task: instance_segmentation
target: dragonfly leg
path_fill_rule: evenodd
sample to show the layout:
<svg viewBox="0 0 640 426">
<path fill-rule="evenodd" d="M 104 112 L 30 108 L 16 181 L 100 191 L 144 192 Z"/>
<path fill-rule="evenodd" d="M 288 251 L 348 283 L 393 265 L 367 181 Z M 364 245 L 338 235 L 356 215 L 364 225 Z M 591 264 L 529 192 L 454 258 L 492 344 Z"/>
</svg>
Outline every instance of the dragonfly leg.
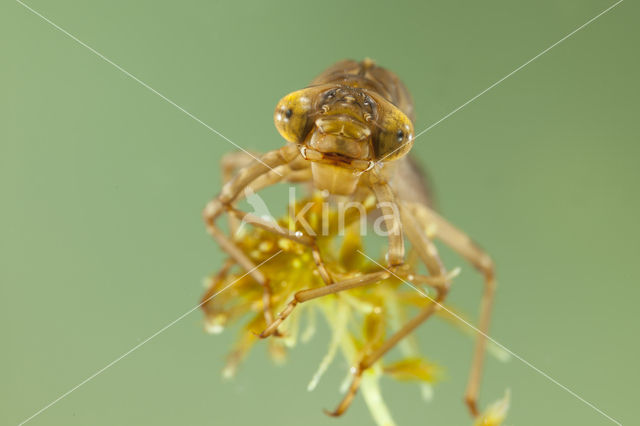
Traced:
<svg viewBox="0 0 640 426">
<path fill-rule="evenodd" d="M 450 287 L 450 281 L 443 266 L 436 249 L 431 242 L 418 227 L 414 219 L 402 205 L 400 209 L 400 218 L 409 240 L 428 269 L 431 275 L 430 277 L 418 277 L 417 281 L 421 281 L 431 285 L 437 290 L 435 298 L 428 297 L 431 301 L 419 313 L 372 352 L 363 357 L 361 361 L 353 369 L 353 380 L 345 396 L 335 410 L 326 413 L 332 416 L 340 416 L 347 410 L 359 388 L 362 374 L 390 350 L 433 315 L 441 307 Z M 401 265 L 387 270 L 391 274 L 405 281 L 410 281 L 406 271 L 402 273 L 394 272 L 403 270 Z"/>
<path fill-rule="evenodd" d="M 292 312 L 297 305 L 311 300 L 331 294 L 335 294 L 347 290 L 378 282 L 388 278 L 392 275 L 386 271 L 379 271 L 358 276 L 338 282 L 322 287 L 302 290 L 295 293 L 292 299 L 284 309 L 280 313 L 274 322 L 272 322 L 258 337 L 265 338 L 273 334 L 277 328 Z"/>
<path fill-rule="evenodd" d="M 496 285 L 495 279 L 494 264 L 489 255 L 477 245 L 462 231 L 451 224 L 432 210 L 422 204 L 412 203 L 411 208 L 413 214 L 426 228 L 427 232 L 436 238 L 441 240 L 464 258 L 484 275 L 484 289 L 481 301 L 478 334 L 474 351 L 470 373 L 465 395 L 465 402 L 473 416 L 477 416 L 479 412 L 477 406 L 477 402 L 484 361 L 490 319 Z"/>
<path fill-rule="evenodd" d="M 244 168 L 233 178 L 224 185 L 220 194 L 207 204 L 203 212 L 203 217 L 208 232 L 218 243 L 241 267 L 250 272 L 251 276 L 263 287 L 263 307 L 265 322 L 270 325 L 273 321 L 273 315 L 271 311 L 271 288 L 267 278 L 256 266 L 236 245 L 233 241 L 222 232 L 216 224 L 216 219 L 230 208 L 234 202 L 242 198 L 246 192 L 246 188 L 252 186 L 257 187 L 259 183 L 272 184 L 285 178 L 287 174 L 287 165 L 299 155 L 297 149 L 289 144 L 277 150 L 271 151 L 261 156 L 260 160 Z"/>
</svg>

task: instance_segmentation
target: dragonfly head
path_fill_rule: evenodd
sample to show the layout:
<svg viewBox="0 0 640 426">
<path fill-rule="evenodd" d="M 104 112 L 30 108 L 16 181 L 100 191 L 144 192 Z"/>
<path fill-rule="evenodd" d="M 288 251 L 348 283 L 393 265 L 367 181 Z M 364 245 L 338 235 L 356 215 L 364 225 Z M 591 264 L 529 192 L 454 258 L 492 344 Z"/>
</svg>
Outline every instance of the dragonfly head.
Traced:
<svg viewBox="0 0 640 426">
<path fill-rule="evenodd" d="M 288 141 L 297 144 L 303 157 L 310 162 L 315 186 L 319 189 L 326 189 L 333 193 L 348 195 L 354 191 L 361 175 L 369 170 L 376 164 L 395 160 L 406 154 L 413 144 L 413 126 L 409 118 L 396 107 L 378 94 L 362 88 L 330 84 L 311 87 L 294 92 L 284 97 L 277 105 L 274 115 L 275 125 L 282 136 Z"/>
</svg>

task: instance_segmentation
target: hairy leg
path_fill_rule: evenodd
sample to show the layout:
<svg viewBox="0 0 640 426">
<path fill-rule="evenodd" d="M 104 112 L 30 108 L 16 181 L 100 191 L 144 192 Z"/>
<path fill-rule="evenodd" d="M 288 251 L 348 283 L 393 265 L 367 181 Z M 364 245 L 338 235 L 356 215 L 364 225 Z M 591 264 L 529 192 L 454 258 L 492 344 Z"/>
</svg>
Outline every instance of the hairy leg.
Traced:
<svg viewBox="0 0 640 426">
<path fill-rule="evenodd" d="M 413 318 L 372 352 L 363 357 L 353 371 L 354 378 L 345 396 L 334 411 L 326 413 L 332 416 L 339 416 L 344 413 L 351 403 L 359 387 L 363 372 L 374 364 L 391 349 L 432 316 L 435 311 L 441 307 L 441 303 L 447 295 L 450 286 L 450 282 L 435 247 L 427 237 L 404 206 L 398 206 L 398 208 L 404 229 L 409 240 L 424 263 L 432 276 L 428 277 L 436 291 L 436 298 L 429 298 L 431 302 L 425 307 Z M 391 274 L 406 281 L 406 277 L 395 273 L 392 268 L 386 271 Z"/>
<path fill-rule="evenodd" d="M 384 181 L 372 183 L 371 187 L 378 201 L 378 205 L 382 213 L 385 222 L 386 230 L 389 241 L 389 245 L 387 257 L 388 266 L 402 265 L 404 262 L 404 256 L 405 252 L 402 225 L 400 220 L 398 207 L 396 203 L 396 199 L 390 186 Z"/>
<path fill-rule="evenodd" d="M 434 237 L 439 239 L 449 246 L 462 256 L 484 275 L 485 280 L 484 291 L 481 301 L 480 318 L 478 327 L 479 331 L 476 342 L 469 378 L 465 395 L 465 401 L 473 416 L 478 416 L 477 401 L 483 366 L 492 306 L 495 292 L 495 275 L 493 262 L 487 253 L 478 246 L 463 232 L 451 224 L 432 210 L 421 204 L 413 203 L 410 207 L 415 216 L 423 225 L 427 233 Z"/>
<path fill-rule="evenodd" d="M 273 322 L 273 315 L 271 311 L 271 290 L 268 280 L 260 270 L 255 268 L 255 264 L 219 229 L 215 223 L 216 219 L 229 208 L 236 201 L 244 195 L 245 188 L 255 185 L 258 180 L 272 174 L 278 176 L 277 181 L 286 176 L 288 169 L 285 167 L 299 155 L 296 146 L 287 145 L 279 149 L 268 152 L 261 157 L 261 162 L 255 162 L 241 170 L 237 175 L 224 185 L 220 194 L 214 199 L 208 203 L 203 212 L 203 217 L 208 231 L 221 247 L 225 251 L 244 269 L 251 272 L 252 277 L 263 287 L 263 307 L 266 324 Z"/>
<path fill-rule="evenodd" d="M 431 286 L 437 289 L 445 285 L 445 280 L 437 277 L 430 277 L 419 275 L 409 274 L 405 271 L 398 267 L 393 267 L 387 270 L 369 273 L 340 281 L 324 287 L 301 290 L 295 293 L 292 299 L 280 313 L 274 322 L 261 333 L 258 337 L 265 338 L 273 334 L 277 328 L 292 312 L 297 305 L 318 298 L 363 286 L 376 283 L 395 275 L 399 277 L 408 279 L 410 275 L 414 282 Z"/>
<path fill-rule="evenodd" d="M 221 162 L 222 180 L 224 185 L 231 181 L 237 172 L 243 168 L 251 165 L 256 160 L 250 154 L 244 151 L 237 151 L 223 155 Z M 236 217 L 228 216 L 228 222 L 230 235 L 234 235 L 239 227 L 239 223 Z M 274 173 L 275 177 L 280 177 L 280 176 Z"/>
</svg>

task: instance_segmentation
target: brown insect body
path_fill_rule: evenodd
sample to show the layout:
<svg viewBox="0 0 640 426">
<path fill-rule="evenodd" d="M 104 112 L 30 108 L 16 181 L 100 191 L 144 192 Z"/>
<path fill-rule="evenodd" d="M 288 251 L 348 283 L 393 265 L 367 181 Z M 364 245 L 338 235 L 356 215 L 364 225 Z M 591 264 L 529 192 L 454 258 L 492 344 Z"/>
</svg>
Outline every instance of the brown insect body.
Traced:
<svg viewBox="0 0 640 426">
<path fill-rule="evenodd" d="M 440 258 L 433 240 L 440 240 L 466 259 L 484 275 L 485 284 L 480 313 L 479 330 L 465 400 L 473 415 L 478 415 L 476 403 L 485 351 L 487 334 L 495 284 L 493 261 L 468 236 L 430 208 L 430 198 L 422 177 L 407 155 L 413 144 L 413 105 L 407 89 L 393 73 L 375 65 L 370 59 L 359 62 L 348 60 L 335 64 L 315 79 L 309 87 L 291 93 L 279 101 L 274 114 L 275 125 L 288 144 L 263 155 L 256 162 L 240 154 L 223 158 L 223 167 L 226 183 L 217 197 L 207 204 L 203 214 L 208 231 L 233 260 L 250 274 L 263 289 L 263 308 L 266 327 L 259 337 L 279 336 L 278 327 L 298 305 L 320 297 L 376 283 L 393 276 L 409 282 L 421 281 L 432 287 L 435 293 L 431 303 L 353 367 L 354 379 L 344 399 L 330 415 L 340 415 L 347 409 L 358 389 L 363 372 L 372 366 L 400 341 L 433 315 L 439 304 L 445 300 L 452 281 Z M 326 266 L 315 235 L 291 232 L 275 223 L 237 209 L 234 204 L 248 194 L 282 181 L 293 183 L 311 183 L 316 189 L 347 197 L 349 201 L 362 203 L 371 196 L 375 197 L 388 231 L 387 267 L 379 271 L 341 280 L 335 278 Z M 272 311 L 272 292 L 269 280 L 246 254 L 215 223 L 217 218 L 225 212 L 230 214 L 230 218 L 254 225 L 301 244 L 310 250 L 325 286 L 298 291 L 276 318 Z M 405 237 L 429 272 L 429 276 L 421 277 L 408 271 L 405 264 Z M 238 169 L 238 173 L 232 177 L 230 171 Z M 230 224 L 233 232 L 235 223 L 231 219 Z"/>
</svg>

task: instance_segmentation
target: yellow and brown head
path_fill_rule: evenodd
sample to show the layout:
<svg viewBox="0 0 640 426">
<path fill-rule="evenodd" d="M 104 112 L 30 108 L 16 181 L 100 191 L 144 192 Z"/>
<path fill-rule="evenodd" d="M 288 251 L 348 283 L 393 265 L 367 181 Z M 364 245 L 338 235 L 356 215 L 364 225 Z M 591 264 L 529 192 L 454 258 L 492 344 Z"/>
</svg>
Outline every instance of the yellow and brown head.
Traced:
<svg viewBox="0 0 640 426">
<path fill-rule="evenodd" d="M 327 182 L 334 180 L 338 183 L 346 178 L 370 169 L 375 163 L 392 161 L 403 156 L 411 149 L 413 142 L 413 126 L 410 119 L 398 108 L 378 94 L 367 89 L 343 85 L 325 84 L 307 88 L 291 93 L 279 101 L 274 114 L 275 125 L 282 136 L 288 141 L 299 145 L 302 155 L 312 162 L 314 181 L 319 188 L 332 190 L 337 193 L 349 193 L 351 187 L 355 187 L 358 179 L 352 179 L 337 186 Z"/>
</svg>

